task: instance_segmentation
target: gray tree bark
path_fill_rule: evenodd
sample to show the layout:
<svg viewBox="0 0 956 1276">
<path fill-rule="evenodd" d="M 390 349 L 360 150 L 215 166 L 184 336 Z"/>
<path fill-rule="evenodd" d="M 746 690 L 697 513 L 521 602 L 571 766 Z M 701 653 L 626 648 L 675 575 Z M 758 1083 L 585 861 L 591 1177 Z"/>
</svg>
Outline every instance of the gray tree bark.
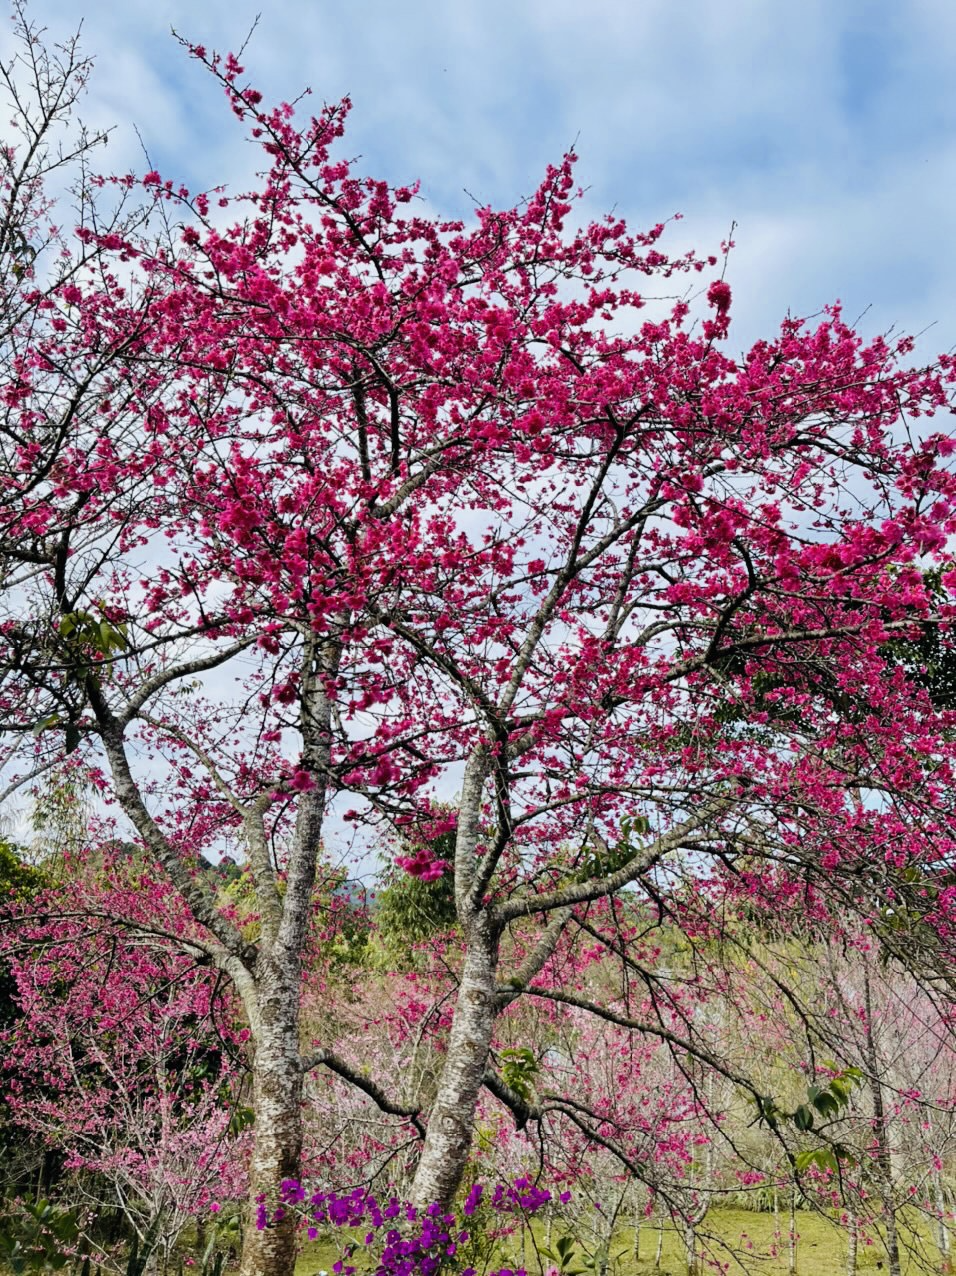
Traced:
<svg viewBox="0 0 956 1276">
<path fill-rule="evenodd" d="M 944 1271 L 948 1271 L 950 1267 L 950 1252 L 951 1248 L 949 1227 L 946 1218 L 946 1205 L 941 1171 L 936 1171 L 933 1176 L 934 1197 L 938 1219 L 937 1223 L 938 1233 L 938 1243 Z"/>
<path fill-rule="evenodd" d="M 260 921 L 259 941 L 252 946 L 220 911 L 208 886 L 193 875 L 150 812 L 131 770 L 123 732 L 136 717 L 152 722 L 143 708 L 155 688 L 147 683 L 118 713 L 110 708 L 98 682 L 91 675 L 87 689 L 112 772 L 115 795 L 147 847 L 178 888 L 207 935 L 189 944 L 231 978 L 248 1018 L 253 1044 L 252 1079 L 254 1123 L 249 1205 L 243 1237 L 241 1276 L 290 1276 L 295 1267 L 296 1221 L 290 1211 L 263 1230 L 257 1227 L 257 1197 L 275 1219 L 283 1179 L 298 1179 L 303 1135 L 302 1118 L 303 1061 L 299 1038 L 301 962 L 308 929 L 321 837 L 331 753 L 331 702 L 327 682 L 336 674 L 340 653 L 338 644 L 309 635 L 303 643 L 300 691 L 301 768 L 309 774 L 313 787 L 299 796 L 293 838 L 287 861 L 284 894 L 280 892 L 264 826 L 265 802 L 239 798 L 198 743 L 186 739 L 176 728 L 154 723 L 190 747 L 211 776 L 213 783 L 241 817 Z"/>
<path fill-rule="evenodd" d="M 302 1114 L 302 1071 L 299 1048 L 298 1001 L 298 971 L 282 970 L 283 963 L 267 958 L 256 965 L 260 1016 L 256 1031 L 252 1075 L 253 1095 L 252 1104 L 255 1114 L 254 1143 L 250 1167 L 250 1209 L 258 1196 L 264 1197 L 271 1215 L 279 1201 L 282 1180 L 298 1178 L 303 1135 Z M 294 1271 L 296 1247 L 295 1220 L 291 1215 L 259 1231 L 254 1216 L 247 1219 L 242 1248 L 241 1276 L 273 1276 Z"/>
<path fill-rule="evenodd" d="M 420 1207 L 436 1202 L 449 1204 L 461 1182 L 472 1140 L 474 1116 L 486 1066 L 496 1012 L 496 977 L 498 942 L 486 915 L 476 919 L 468 943 L 446 1060 L 434 1106 L 429 1119 L 427 1134 L 412 1189 L 412 1201 Z"/>
<path fill-rule="evenodd" d="M 789 1207 L 788 1265 L 789 1276 L 796 1276 L 797 1270 L 797 1244 L 796 1221 L 796 1188 L 791 1185 Z"/>
<path fill-rule="evenodd" d="M 463 1176 L 471 1146 L 478 1096 L 485 1079 L 494 1022 L 498 1012 L 518 997 L 553 954 L 575 904 L 611 895 L 639 875 L 646 856 L 660 857 L 673 847 L 687 843 L 720 807 L 718 801 L 703 807 L 699 813 L 658 840 L 652 851 L 639 852 L 617 871 L 540 895 L 513 898 L 499 905 L 486 904 L 485 893 L 491 882 L 495 859 L 477 856 L 484 785 L 491 771 L 489 749 L 479 744 L 466 763 L 459 813 L 455 855 L 456 908 L 466 950 L 446 1058 L 411 1192 L 412 1202 L 420 1208 L 435 1203 L 450 1205 Z M 533 915 L 551 916 L 530 954 L 505 986 L 498 982 L 499 939 L 505 923 Z"/>
<path fill-rule="evenodd" d="M 868 966 L 864 963 L 863 972 L 866 1021 L 865 1050 L 869 1085 L 874 1112 L 874 1134 L 877 1146 L 876 1160 L 886 1233 L 886 1249 L 889 1267 L 889 1276 L 901 1276 L 901 1265 L 894 1186 L 894 1174 L 889 1124 L 885 1109 L 880 1063 L 873 1027 L 871 989 Z"/>
<path fill-rule="evenodd" d="M 858 1225 L 855 1213 L 850 1210 L 849 1215 L 847 1260 L 846 1271 L 847 1276 L 857 1276 Z"/>
</svg>

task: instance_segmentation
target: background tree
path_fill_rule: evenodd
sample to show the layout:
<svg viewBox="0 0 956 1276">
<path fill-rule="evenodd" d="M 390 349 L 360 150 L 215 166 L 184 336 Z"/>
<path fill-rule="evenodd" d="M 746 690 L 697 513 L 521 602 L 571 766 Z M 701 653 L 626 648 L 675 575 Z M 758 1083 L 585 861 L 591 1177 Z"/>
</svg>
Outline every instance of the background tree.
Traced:
<svg viewBox="0 0 956 1276">
<path fill-rule="evenodd" d="M 60 1201 L 78 1209 L 86 1244 L 107 1258 L 110 1238 L 104 1231 L 104 1221 L 117 1216 L 120 1239 L 136 1235 L 142 1255 L 166 1267 L 179 1235 L 216 1200 L 241 1199 L 245 1191 L 242 1143 L 243 1030 L 238 1027 L 215 979 L 183 952 L 175 937 L 184 930 L 175 897 L 121 849 L 90 869 L 73 862 L 68 878 L 34 893 L 14 915 L 19 924 L 5 934 L 2 949 L 15 988 L 16 1020 L 1 1033 L 3 1089 L 21 1137 L 50 1154 L 61 1171 Z M 125 929 L 112 924 L 116 915 L 128 919 Z"/>
<path fill-rule="evenodd" d="M 446 939 L 457 923 L 451 857 L 454 852 L 454 832 L 450 830 L 440 834 L 433 842 L 417 846 L 403 846 L 400 853 L 387 862 L 373 893 L 374 928 L 387 968 L 394 969 L 414 960 L 415 947 L 434 939 Z"/>
<path fill-rule="evenodd" d="M 54 1158 L 37 1149 L 26 1136 L 26 1131 L 17 1121 L 4 1090 L 0 1110 L 0 1149 L 3 1171 L 0 1181 L 0 1192 L 4 1196 L 28 1192 L 33 1188 L 39 1193 L 50 1187 L 54 1169 Z M 16 845 L 0 837 L 0 924 L 9 919 L 12 910 L 29 904 L 30 898 L 44 886 L 44 877 L 41 871 L 26 862 Z M 16 994 L 16 981 L 8 961 L 0 954 L 0 1033 L 11 1031 L 20 1016 L 20 1007 Z"/>
</svg>

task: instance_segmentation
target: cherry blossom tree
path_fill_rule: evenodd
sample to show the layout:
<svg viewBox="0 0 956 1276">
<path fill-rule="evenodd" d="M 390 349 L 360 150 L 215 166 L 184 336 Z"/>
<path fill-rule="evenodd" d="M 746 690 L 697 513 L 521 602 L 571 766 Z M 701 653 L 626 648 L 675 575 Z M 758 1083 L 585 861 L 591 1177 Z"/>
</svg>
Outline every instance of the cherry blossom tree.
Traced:
<svg viewBox="0 0 956 1276">
<path fill-rule="evenodd" d="M 814 323 L 793 318 L 738 357 L 729 352 L 732 291 L 716 256 L 666 255 L 663 224 L 635 233 L 618 217 L 584 220 L 568 154 L 516 208 L 478 208 L 468 225 L 432 217 L 417 205 L 417 189 L 359 176 L 340 155 L 347 100 L 300 124 L 291 105 L 266 106 L 238 63 L 195 47 L 267 166 L 247 194 L 190 193 L 156 171 L 106 185 L 120 196 L 141 190 L 150 218 L 119 229 L 85 221 L 62 249 L 71 264 L 41 287 L 39 261 L 24 265 L 7 338 L 3 650 L 7 772 L 13 785 L 73 752 L 189 910 L 188 948 L 230 980 L 249 1024 L 255 1130 L 249 1190 L 272 1199 L 301 1166 L 303 1077 L 317 1067 L 333 1072 L 424 1135 L 411 1194 L 417 1202 L 450 1201 L 462 1179 L 483 1086 L 526 1124 L 546 1115 L 492 1065 L 495 1021 L 517 1001 L 564 1003 L 722 1068 L 642 957 L 642 932 L 672 920 L 694 945 L 718 936 L 722 911 L 756 901 L 786 923 L 855 909 L 892 943 L 902 899 L 923 961 L 946 967 L 954 889 L 940 870 L 952 859 L 952 719 L 887 646 L 930 625 L 945 646 L 953 605 L 925 580 L 956 528 L 951 434 L 929 420 L 950 403 L 954 361 L 915 365 L 908 339 L 862 339 L 832 306 Z M 423 879 L 452 874 L 462 953 L 441 1078 L 427 1112 L 399 1102 L 324 1041 L 310 1051 L 301 1038 L 301 990 L 316 871 L 330 809 L 340 829 L 387 826 L 421 847 L 400 865 Z M 561 989 L 562 961 L 582 943 L 613 955 L 647 995 L 630 1009 Z M 255 924 L 237 924 L 196 866 L 225 849 L 249 866 Z M 291 1218 L 246 1237 L 244 1274 L 289 1271 L 294 1244 Z M 566 1117 L 593 1139 L 601 1122 L 564 1102 Z M 447 859 L 427 849 L 453 833 Z"/>
<path fill-rule="evenodd" d="M 71 1183 L 66 1193 L 92 1226 L 87 1239 L 96 1245 L 96 1219 L 117 1210 L 152 1261 L 166 1260 L 183 1229 L 218 1201 L 243 1198 L 246 1186 L 243 1168 L 242 1040 L 244 1035 L 210 971 L 201 969 L 177 941 L 188 928 L 176 894 L 123 854 L 110 857 L 94 876 L 72 864 L 72 881 L 37 892 L 18 909 L 18 925 L 5 930 L 1 949 L 11 969 L 19 1015 L 12 1026 L 3 1030 L 3 1091 L 19 1129 L 55 1153 Z M 118 915 L 126 922 L 118 929 L 111 920 Z"/>
</svg>

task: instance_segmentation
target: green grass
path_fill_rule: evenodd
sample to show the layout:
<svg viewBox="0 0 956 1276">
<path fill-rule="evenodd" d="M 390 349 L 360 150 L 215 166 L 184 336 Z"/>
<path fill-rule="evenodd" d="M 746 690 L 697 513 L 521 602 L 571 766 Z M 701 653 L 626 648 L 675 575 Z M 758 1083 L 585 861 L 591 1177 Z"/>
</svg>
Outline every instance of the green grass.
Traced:
<svg viewBox="0 0 956 1276">
<path fill-rule="evenodd" d="M 787 1217 L 782 1213 L 779 1220 L 781 1234 L 775 1237 L 774 1215 L 734 1209 L 711 1210 L 701 1230 L 702 1242 L 706 1233 L 710 1256 L 728 1266 L 729 1276 L 788 1276 Z M 612 1276 L 687 1276 L 682 1236 L 666 1228 L 660 1268 L 654 1266 L 658 1236 L 657 1227 L 649 1224 L 641 1228 L 639 1261 L 633 1260 L 633 1230 L 623 1228 L 611 1248 L 612 1258 L 624 1251 L 611 1265 Z M 797 1276 L 846 1276 L 846 1238 L 842 1230 L 821 1216 L 803 1211 L 797 1213 Z M 938 1252 L 923 1233 L 904 1230 L 901 1237 L 903 1250 L 916 1250 L 923 1257 L 921 1262 L 912 1254 L 904 1258 L 903 1269 L 907 1276 L 940 1272 Z M 297 1263 L 294 1276 L 314 1276 L 323 1269 L 330 1273 L 339 1253 L 335 1246 L 319 1241 L 306 1245 Z M 863 1276 L 874 1276 L 887 1271 L 886 1256 L 878 1240 L 868 1246 L 861 1241 L 858 1251 L 857 1271 Z M 538 1264 L 529 1246 L 524 1260 L 530 1274 L 538 1273 Z M 501 1255 L 500 1265 L 510 1264 L 514 1255 Z M 702 1266 L 702 1273 L 716 1272 L 716 1267 Z"/>
<path fill-rule="evenodd" d="M 730 1276 L 759 1273 L 769 1276 L 788 1276 L 789 1260 L 786 1215 L 781 1215 L 777 1224 L 772 1214 L 732 1209 L 712 1210 L 701 1230 L 710 1256 L 729 1266 Z M 845 1276 L 847 1256 L 846 1237 L 844 1231 L 819 1215 L 802 1211 L 797 1214 L 797 1276 Z M 905 1273 L 940 1271 L 936 1245 L 928 1245 L 924 1235 L 905 1232 L 901 1238 L 904 1248 L 917 1249 L 922 1261 L 913 1256 L 902 1265 Z M 619 1267 L 620 1276 L 648 1276 L 656 1271 L 654 1261 L 657 1243 L 657 1229 L 648 1227 L 641 1232 L 641 1262 L 621 1260 Z M 686 1262 L 682 1238 L 666 1230 L 660 1272 L 661 1276 L 686 1276 Z M 857 1269 L 860 1273 L 886 1271 L 886 1257 L 878 1238 L 869 1246 L 861 1240 L 858 1248 Z M 630 1244 L 632 1233 L 625 1238 Z"/>
</svg>

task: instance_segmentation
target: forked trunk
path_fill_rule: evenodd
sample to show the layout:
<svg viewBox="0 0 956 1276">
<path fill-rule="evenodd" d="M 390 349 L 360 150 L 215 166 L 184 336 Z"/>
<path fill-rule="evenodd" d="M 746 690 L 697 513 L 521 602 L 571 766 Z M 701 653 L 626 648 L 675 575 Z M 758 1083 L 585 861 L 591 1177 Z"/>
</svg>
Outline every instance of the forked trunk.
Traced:
<svg viewBox="0 0 956 1276">
<path fill-rule="evenodd" d="M 296 1253 L 296 1217 L 288 1210 L 265 1230 L 256 1226 L 260 1200 L 273 1218 L 280 1205 L 282 1180 L 300 1179 L 303 1136 L 302 1104 L 303 1072 L 299 1038 L 302 956 L 307 936 L 317 860 L 321 843 L 327 777 L 331 753 L 331 703 L 326 684 L 336 673 L 342 651 L 339 643 L 313 637 L 306 643 L 302 661 L 301 700 L 302 765 L 316 784 L 299 799 L 292 850 L 288 858 L 284 896 L 281 900 L 274 878 L 261 810 L 247 813 L 246 829 L 262 915 L 260 946 L 255 968 L 255 989 L 247 1003 L 255 1044 L 253 1075 L 254 1146 L 250 1171 L 250 1207 L 244 1231 L 240 1276 L 293 1276 Z"/>
<path fill-rule="evenodd" d="M 496 993 L 497 939 L 491 933 L 485 918 L 479 914 L 469 937 L 446 1059 L 411 1193 L 413 1203 L 422 1208 L 432 1203 L 450 1204 L 461 1182 L 472 1143 L 477 1103 L 487 1063 L 496 1011 Z"/>
</svg>

